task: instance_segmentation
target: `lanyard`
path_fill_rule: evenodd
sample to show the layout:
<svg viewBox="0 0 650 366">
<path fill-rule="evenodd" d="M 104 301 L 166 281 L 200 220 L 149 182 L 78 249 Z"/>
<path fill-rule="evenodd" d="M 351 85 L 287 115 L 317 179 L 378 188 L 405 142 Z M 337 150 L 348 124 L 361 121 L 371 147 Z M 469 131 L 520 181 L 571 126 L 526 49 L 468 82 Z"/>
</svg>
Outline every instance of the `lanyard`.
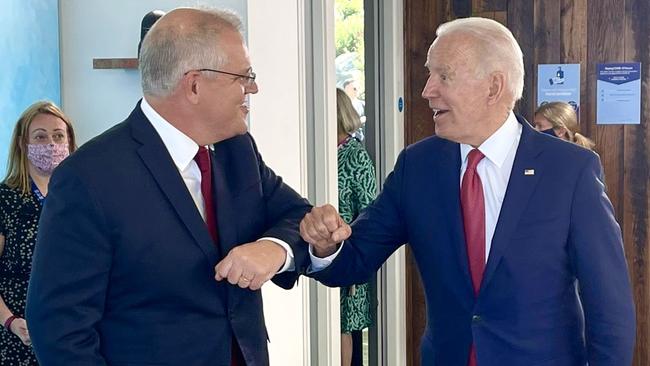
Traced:
<svg viewBox="0 0 650 366">
<path fill-rule="evenodd" d="M 37 198 L 38 202 L 42 205 L 45 199 L 45 197 L 35 184 L 33 180 L 31 182 L 32 193 L 33 192 Z"/>
</svg>

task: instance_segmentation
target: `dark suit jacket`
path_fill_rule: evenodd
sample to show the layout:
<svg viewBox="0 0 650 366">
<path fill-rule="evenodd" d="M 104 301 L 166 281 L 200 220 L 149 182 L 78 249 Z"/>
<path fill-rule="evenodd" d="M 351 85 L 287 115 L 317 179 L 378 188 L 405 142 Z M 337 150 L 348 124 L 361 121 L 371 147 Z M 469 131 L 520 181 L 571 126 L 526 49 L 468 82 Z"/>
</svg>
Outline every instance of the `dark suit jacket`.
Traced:
<svg viewBox="0 0 650 366">
<path fill-rule="evenodd" d="M 594 153 L 533 130 L 527 122 L 520 118 L 523 130 L 493 240 L 479 295 L 475 298 L 469 272 L 460 205 L 460 149 L 457 143 L 432 137 L 410 146 L 402 152 L 379 197 L 352 225 L 352 235 L 332 264 L 325 270 L 311 275 L 327 285 L 340 286 L 366 281 L 402 242 L 410 244 L 423 281 L 427 305 L 427 326 L 421 342 L 422 364 L 428 366 L 466 366 L 471 342 L 475 342 L 479 366 L 584 366 L 588 360 L 590 366 L 623 366 L 631 364 L 635 333 L 635 315 L 620 229 L 613 216 L 613 210 L 599 179 L 601 168 L 597 157 Z M 534 169 L 534 175 L 524 175 L 525 169 Z"/>
<path fill-rule="evenodd" d="M 261 292 L 244 289 L 214 280 L 214 266 L 234 246 L 267 236 L 281 239 L 292 245 L 298 269 L 304 267 L 309 258 L 298 234 L 298 223 L 311 206 L 289 187 L 264 164 L 250 135 L 241 135 L 216 144 L 212 158 L 220 251 L 215 245 L 179 173 L 162 141 L 137 105 L 127 120 L 87 143 L 57 168 L 51 180 L 49 192 L 41 218 L 28 297 L 27 317 L 36 355 L 42 365 L 169 365 L 196 366 L 230 365 L 231 338 L 236 337 L 248 365 L 268 365 L 267 335 L 263 317 Z M 275 276 L 274 283 L 286 288 L 292 287 L 297 279 L 296 271 Z"/>
</svg>

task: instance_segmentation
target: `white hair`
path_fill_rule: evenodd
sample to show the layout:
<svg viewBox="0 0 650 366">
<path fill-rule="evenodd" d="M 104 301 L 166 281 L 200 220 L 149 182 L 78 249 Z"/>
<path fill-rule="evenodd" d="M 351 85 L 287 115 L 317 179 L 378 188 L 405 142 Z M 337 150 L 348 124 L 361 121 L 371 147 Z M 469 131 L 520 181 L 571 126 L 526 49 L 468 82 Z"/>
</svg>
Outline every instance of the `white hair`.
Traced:
<svg viewBox="0 0 650 366">
<path fill-rule="evenodd" d="M 521 99 L 524 85 L 524 71 L 523 54 L 519 45 L 510 30 L 498 22 L 491 19 L 475 17 L 457 19 L 443 24 L 438 27 L 436 34 L 439 37 L 455 34 L 463 34 L 471 36 L 476 40 L 473 45 L 474 57 L 481 62 L 477 62 L 479 68 L 478 72 L 482 77 L 499 70 L 505 74 L 507 86 L 513 97 L 512 107 L 517 100 Z"/>
<path fill-rule="evenodd" d="M 228 30 L 234 30 L 242 34 L 242 20 L 232 11 L 204 8 L 200 8 L 201 16 L 196 17 L 196 21 L 190 24 L 183 24 L 176 26 L 167 26 L 159 27 L 160 20 L 156 23 L 143 39 L 139 60 L 142 90 L 145 95 L 167 96 L 174 90 L 177 84 L 188 71 L 205 68 L 219 68 L 227 62 L 227 58 L 219 46 L 219 41 L 221 33 Z"/>
</svg>

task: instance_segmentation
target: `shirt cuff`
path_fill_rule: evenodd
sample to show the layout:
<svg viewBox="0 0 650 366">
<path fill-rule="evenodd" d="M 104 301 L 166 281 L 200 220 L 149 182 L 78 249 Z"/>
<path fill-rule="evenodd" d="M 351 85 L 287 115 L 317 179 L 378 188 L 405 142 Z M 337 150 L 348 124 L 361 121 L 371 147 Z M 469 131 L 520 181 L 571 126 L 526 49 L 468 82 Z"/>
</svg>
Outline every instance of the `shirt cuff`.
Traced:
<svg viewBox="0 0 650 366">
<path fill-rule="evenodd" d="M 311 273 L 320 271 L 328 267 L 339 254 L 345 242 L 342 242 L 337 251 L 331 255 L 323 258 L 318 257 L 313 254 L 313 246 L 309 244 L 309 251 L 311 262 L 311 264 L 306 273 Z"/>
<path fill-rule="evenodd" d="M 284 266 L 280 268 L 280 270 L 276 274 L 282 273 L 286 271 L 295 271 L 295 264 L 293 251 L 289 244 L 280 239 L 269 237 L 263 237 L 257 241 L 266 240 L 271 241 L 279 245 L 285 249 L 286 253 L 286 258 Z"/>
</svg>

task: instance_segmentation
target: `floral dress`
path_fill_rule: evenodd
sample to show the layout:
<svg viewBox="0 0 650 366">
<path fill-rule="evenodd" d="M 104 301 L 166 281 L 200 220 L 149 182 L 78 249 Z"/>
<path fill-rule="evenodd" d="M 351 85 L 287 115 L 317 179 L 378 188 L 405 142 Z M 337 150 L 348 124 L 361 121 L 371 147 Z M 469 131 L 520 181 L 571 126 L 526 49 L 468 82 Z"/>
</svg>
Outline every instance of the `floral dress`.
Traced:
<svg viewBox="0 0 650 366">
<path fill-rule="evenodd" d="M 21 194 L 19 190 L 10 188 L 4 184 L 0 184 L 0 232 L 5 238 L 4 248 L 0 257 L 0 294 L 8 307 L 16 316 L 24 318 L 26 296 L 31 266 L 32 256 L 36 240 L 37 226 L 41 211 L 41 204 L 35 193 L 31 192 L 26 196 Z M 4 328 L 0 328 L 0 366 L 19 366 L 38 365 L 31 348 L 24 345 L 17 336 Z"/>
<path fill-rule="evenodd" d="M 339 211 L 345 223 L 350 223 L 359 215 L 360 211 L 373 201 L 376 195 L 376 182 L 374 164 L 360 141 L 352 136 L 339 145 L 337 156 L 338 162 Z M 369 285 L 365 283 L 341 288 L 340 302 L 341 306 L 341 333 L 347 333 L 365 329 L 372 324 L 371 310 L 372 300 Z"/>
</svg>

